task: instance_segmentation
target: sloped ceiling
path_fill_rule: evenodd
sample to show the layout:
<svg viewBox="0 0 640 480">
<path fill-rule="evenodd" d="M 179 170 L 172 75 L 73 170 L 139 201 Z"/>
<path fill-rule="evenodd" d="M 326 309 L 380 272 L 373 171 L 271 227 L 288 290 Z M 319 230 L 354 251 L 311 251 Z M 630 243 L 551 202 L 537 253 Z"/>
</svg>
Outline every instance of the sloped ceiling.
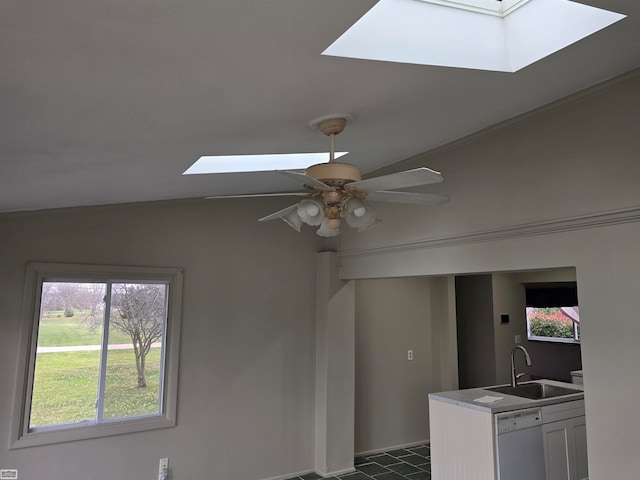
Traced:
<svg viewBox="0 0 640 480">
<path fill-rule="evenodd" d="M 590 0 L 583 3 L 629 15 L 624 20 L 518 72 L 507 73 L 389 63 L 321 56 L 321 52 L 376 3 L 372 0 L 59 0 L 4 0 L 0 8 L 0 211 L 4 212 L 295 189 L 290 180 L 273 173 L 181 176 L 200 155 L 214 155 L 326 151 L 328 139 L 306 127 L 311 119 L 328 113 L 347 112 L 356 118 L 337 139 L 337 149 L 352 152 L 343 159 L 360 167 L 365 174 L 444 144 L 556 100 L 640 66 L 640 2 L 633 0 Z"/>
</svg>

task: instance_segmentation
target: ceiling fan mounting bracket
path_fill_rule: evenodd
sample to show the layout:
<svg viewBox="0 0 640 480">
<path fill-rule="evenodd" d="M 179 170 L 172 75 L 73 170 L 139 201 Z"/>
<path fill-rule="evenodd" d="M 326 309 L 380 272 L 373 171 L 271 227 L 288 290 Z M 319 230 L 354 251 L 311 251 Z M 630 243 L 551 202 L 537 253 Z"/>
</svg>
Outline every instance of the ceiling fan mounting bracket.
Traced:
<svg viewBox="0 0 640 480">
<path fill-rule="evenodd" d="M 325 120 L 318 125 L 319 130 L 325 135 L 335 135 L 339 134 L 343 131 L 346 124 L 346 119 L 342 118 L 334 118 Z"/>
<path fill-rule="evenodd" d="M 314 119 L 309 123 L 309 127 L 313 130 L 318 130 L 327 136 L 340 134 L 343 131 L 347 123 L 352 121 L 353 117 L 348 114 L 330 114 Z"/>
</svg>

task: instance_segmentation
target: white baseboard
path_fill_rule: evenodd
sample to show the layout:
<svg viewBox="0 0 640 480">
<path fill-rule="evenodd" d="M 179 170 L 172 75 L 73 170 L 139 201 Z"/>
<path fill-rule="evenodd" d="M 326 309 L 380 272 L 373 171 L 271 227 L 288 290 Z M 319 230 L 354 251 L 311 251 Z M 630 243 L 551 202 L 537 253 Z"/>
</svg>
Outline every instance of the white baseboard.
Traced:
<svg viewBox="0 0 640 480">
<path fill-rule="evenodd" d="M 283 480 L 288 479 L 294 477 L 298 477 L 306 475 L 310 473 L 314 473 L 314 471 L 312 470 L 303 470 L 305 471 L 293 472 L 286 475 L 282 475 L 261 479 L 264 480 Z"/>
<path fill-rule="evenodd" d="M 316 472 L 324 477 L 335 477 L 337 476 L 355 472 L 357 470 L 353 467 L 351 467 L 346 469 L 323 473 L 318 471 Z"/>
<path fill-rule="evenodd" d="M 286 475 L 276 476 L 263 479 L 261 480 L 283 480 L 288 479 L 294 477 L 301 477 L 308 474 L 312 473 L 316 473 L 325 477 L 333 477 L 346 474 L 355 472 L 357 470 L 353 467 L 349 467 L 351 468 L 324 473 L 313 470 L 308 470 L 290 473 Z"/>
<path fill-rule="evenodd" d="M 362 456 L 366 456 L 404 448 L 409 448 L 429 443 L 429 440 L 423 440 L 404 444 L 392 446 L 389 446 L 382 448 L 360 452 L 355 453 L 355 457 Z"/>
</svg>

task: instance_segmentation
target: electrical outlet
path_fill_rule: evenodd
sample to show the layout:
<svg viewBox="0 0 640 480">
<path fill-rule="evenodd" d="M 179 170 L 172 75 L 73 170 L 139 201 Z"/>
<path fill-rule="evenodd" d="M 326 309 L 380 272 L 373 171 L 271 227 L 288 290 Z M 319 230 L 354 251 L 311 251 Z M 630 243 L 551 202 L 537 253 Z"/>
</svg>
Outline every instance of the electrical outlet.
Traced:
<svg viewBox="0 0 640 480">
<path fill-rule="evenodd" d="M 413 350 L 408 350 L 407 353 L 407 359 L 410 361 L 414 360 L 413 359 Z"/>
<path fill-rule="evenodd" d="M 167 458 L 161 458 L 159 462 L 159 473 L 168 473 L 169 459 Z"/>
<path fill-rule="evenodd" d="M 0 479 L 3 480 L 17 480 L 18 478 L 18 470 L 16 469 L 0 469 Z"/>
<path fill-rule="evenodd" d="M 522 335 L 515 335 L 515 344 L 520 344 L 522 343 L 521 336 Z"/>
</svg>

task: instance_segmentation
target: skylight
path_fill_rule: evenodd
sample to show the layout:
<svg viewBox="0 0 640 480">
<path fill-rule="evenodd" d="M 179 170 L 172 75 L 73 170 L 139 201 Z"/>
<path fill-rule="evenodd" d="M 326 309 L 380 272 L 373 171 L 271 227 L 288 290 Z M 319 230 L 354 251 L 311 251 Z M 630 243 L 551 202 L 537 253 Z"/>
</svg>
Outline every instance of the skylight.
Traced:
<svg viewBox="0 0 640 480">
<path fill-rule="evenodd" d="M 304 169 L 314 164 L 327 162 L 329 159 L 329 152 L 322 152 L 318 153 L 267 154 L 261 155 L 240 155 L 218 156 L 202 156 L 190 167 L 182 175 L 221 173 L 233 173 L 263 171 L 288 170 L 295 170 Z M 336 159 L 347 154 L 349 152 L 335 152 Z"/>
<path fill-rule="evenodd" d="M 565 0 L 455 0 L 381 0 L 322 53 L 325 55 L 404 63 L 515 72 L 624 18 L 624 15 Z"/>
</svg>

